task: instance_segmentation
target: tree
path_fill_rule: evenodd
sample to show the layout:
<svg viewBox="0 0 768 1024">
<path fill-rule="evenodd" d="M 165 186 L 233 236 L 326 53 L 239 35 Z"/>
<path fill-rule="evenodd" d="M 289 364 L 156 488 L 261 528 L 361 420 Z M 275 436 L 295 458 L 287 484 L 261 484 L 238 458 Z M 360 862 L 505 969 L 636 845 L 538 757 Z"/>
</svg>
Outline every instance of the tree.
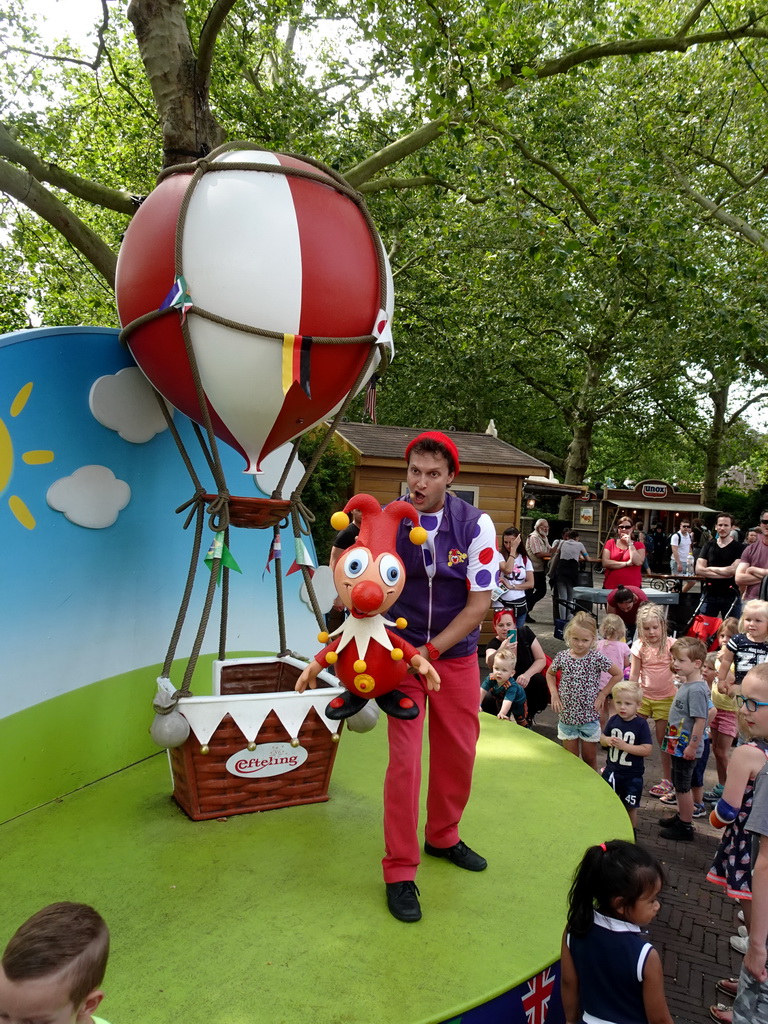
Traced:
<svg viewBox="0 0 768 1024">
<path fill-rule="evenodd" d="M 515 10 L 494 1 L 317 0 L 310 6 L 295 0 L 131 0 L 126 17 L 103 0 L 95 51 L 85 56 L 65 42 L 47 59 L 19 0 L 12 1 L 3 27 L 15 59 L 5 63 L 0 131 L 0 190 L 7 197 L 2 221 L 21 257 L 17 267 L 33 301 L 50 321 L 115 322 L 110 295 L 120 234 L 160 168 L 194 160 L 226 137 L 245 136 L 266 145 L 310 152 L 341 169 L 366 194 L 391 255 L 399 289 L 403 347 L 382 402 L 394 416 L 476 429 L 500 417 L 498 397 L 509 396 L 504 434 L 521 431 L 530 450 L 549 450 L 570 483 L 583 481 L 596 439 L 656 396 L 663 398 L 683 362 L 696 364 L 685 326 L 704 323 L 709 297 L 690 283 L 708 275 L 708 262 L 726 231 L 738 230 L 723 210 L 748 226 L 759 222 L 764 119 L 754 117 L 759 98 L 742 88 L 746 71 L 734 41 L 755 53 L 768 37 L 764 19 L 731 0 L 698 0 L 684 16 L 645 1 L 629 12 L 612 4 L 579 0 Z M 759 361 L 765 324 L 755 286 L 748 330 L 742 329 L 738 350 Z M 323 65 L 311 64 L 299 45 L 312 35 Z M 749 257 L 739 256 L 740 282 L 755 269 Z M 2 275 L 0 297 L 13 299 L 9 277 Z M 318 35 L 324 20 L 338 27 L 335 37 Z M 637 353 L 631 370 L 617 354 Z"/>
</svg>

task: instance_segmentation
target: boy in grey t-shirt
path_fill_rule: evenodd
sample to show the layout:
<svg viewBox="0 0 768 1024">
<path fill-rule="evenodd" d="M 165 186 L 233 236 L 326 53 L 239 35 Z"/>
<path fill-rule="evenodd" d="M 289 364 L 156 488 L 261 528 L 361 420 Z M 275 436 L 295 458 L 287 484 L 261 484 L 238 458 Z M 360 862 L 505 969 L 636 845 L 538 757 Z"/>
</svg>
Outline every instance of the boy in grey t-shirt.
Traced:
<svg viewBox="0 0 768 1024">
<path fill-rule="evenodd" d="M 705 645 L 694 637 L 681 637 L 670 648 L 674 671 L 680 683 L 669 713 L 666 733 L 661 748 L 672 756 L 672 781 L 677 799 L 678 810 L 676 814 L 660 819 L 661 834 L 664 838 L 689 841 L 695 836 L 692 821 L 694 806 L 691 785 L 694 766 L 704 747 L 704 731 L 707 719 L 709 702 L 709 688 L 701 677 L 701 669 L 707 653 Z"/>
</svg>

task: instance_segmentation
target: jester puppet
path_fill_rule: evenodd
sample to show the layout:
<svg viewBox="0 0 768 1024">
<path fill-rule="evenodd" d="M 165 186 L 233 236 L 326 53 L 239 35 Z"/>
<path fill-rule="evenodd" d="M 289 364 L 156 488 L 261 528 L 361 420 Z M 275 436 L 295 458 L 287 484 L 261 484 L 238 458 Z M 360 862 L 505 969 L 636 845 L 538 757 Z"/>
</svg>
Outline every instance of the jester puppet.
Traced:
<svg viewBox="0 0 768 1024">
<path fill-rule="evenodd" d="M 385 713 L 395 718 L 410 719 L 417 717 L 420 711 L 413 700 L 397 689 L 411 667 L 425 677 L 427 688 L 437 691 L 441 682 L 434 667 L 415 647 L 386 627 L 395 626 L 402 630 L 407 624 L 404 618 L 390 623 L 382 614 L 397 601 L 405 582 L 405 568 L 395 551 L 395 539 L 400 522 L 406 517 L 416 524 L 409 534 L 413 544 L 424 544 L 427 534 L 418 524 L 418 514 L 408 502 L 395 502 L 382 509 L 373 496 L 359 493 L 348 501 L 343 513 L 336 513 L 330 520 L 335 529 L 344 529 L 349 523 L 348 512 L 357 508 L 362 514 L 360 532 L 355 544 L 343 552 L 334 569 L 334 582 L 341 601 L 350 613 L 344 624 L 332 634 L 322 633 L 317 637 L 322 643 L 334 638 L 309 664 L 297 680 L 294 688 L 300 692 L 315 686 L 318 673 L 327 666 L 334 666 L 338 679 L 347 692 L 331 701 L 324 712 L 329 719 L 338 720 L 355 715 L 372 698 Z"/>
</svg>

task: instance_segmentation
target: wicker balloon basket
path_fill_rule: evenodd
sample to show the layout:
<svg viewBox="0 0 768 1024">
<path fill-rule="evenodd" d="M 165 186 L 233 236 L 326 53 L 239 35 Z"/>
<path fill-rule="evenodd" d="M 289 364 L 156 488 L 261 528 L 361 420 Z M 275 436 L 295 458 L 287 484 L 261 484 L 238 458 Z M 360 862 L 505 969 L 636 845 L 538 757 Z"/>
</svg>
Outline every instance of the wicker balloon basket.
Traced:
<svg viewBox="0 0 768 1024">
<path fill-rule="evenodd" d="M 321 672 L 316 689 L 299 694 L 292 689 L 305 664 L 289 657 L 226 660 L 214 663 L 214 697 L 182 697 L 177 707 L 190 724 L 191 734 L 182 746 L 169 751 L 174 788 L 173 797 L 192 820 L 200 820 L 326 801 L 342 723 L 328 721 L 323 712 L 330 699 L 343 692 L 333 676 Z"/>
</svg>

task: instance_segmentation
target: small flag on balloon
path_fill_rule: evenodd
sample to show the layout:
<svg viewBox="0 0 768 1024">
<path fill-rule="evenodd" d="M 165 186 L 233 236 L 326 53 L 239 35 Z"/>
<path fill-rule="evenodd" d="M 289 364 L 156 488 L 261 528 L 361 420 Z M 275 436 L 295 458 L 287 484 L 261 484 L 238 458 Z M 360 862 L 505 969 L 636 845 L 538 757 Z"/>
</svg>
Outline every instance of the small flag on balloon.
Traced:
<svg viewBox="0 0 768 1024">
<path fill-rule="evenodd" d="M 181 323 L 185 322 L 188 311 L 192 308 L 193 304 L 191 297 L 187 289 L 187 284 L 183 275 L 176 276 L 173 286 L 158 309 L 175 308 L 181 312 Z"/>
<path fill-rule="evenodd" d="M 310 571 L 310 575 L 314 574 L 315 564 L 302 538 L 300 537 L 295 537 L 295 559 L 286 575 L 299 571 L 302 566 L 307 567 Z"/>
<path fill-rule="evenodd" d="M 379 343 L 386 345 L 389 350 L 389 356 L 390 362 L 394 357 L 394 344 L 392 335 L 391 324 L 385 310 L 380 309 L 376 318 L 372 333 Z"/>
<path fill-rule="evenodd" d="M 284 396 L 294 383 L 299 383 L 306 396 L 311 399 L 310 386 L 310 363 L 311 349 L 313 338 L 306 336 L 284 334 L 283 338 L 282 361 L 282 388 Z"/>
<path fill-rule="evenodd" d="M 265 573 L 271 572 L 270 566 L 272 561 L 282 557 L 281 540 L 279 531 L 273 538 L 270 548 L 266 565 L 262 575 L 263 580 Z"/>
<path fill-rule="evenodd" d="M 365 412 L 369 417 L 373 424 L 377 424 L 376 416 L 378 375 L 373 375 L 369 381 L 367 388 L 365 402 Z"/>
<path fill-rule="evenodd" d="M 222 569 L 225 567 L 236 571 L 241 574 L 242 571 L 224 542 L 224 531 L 217 531 L 206 555 L 204 561 L 209 570 L 213 572 L 213 568 L 216 558 L 220 559 L 219 563 L 216 583 L 219 585 L 221 581 Z"/>
</svg>

